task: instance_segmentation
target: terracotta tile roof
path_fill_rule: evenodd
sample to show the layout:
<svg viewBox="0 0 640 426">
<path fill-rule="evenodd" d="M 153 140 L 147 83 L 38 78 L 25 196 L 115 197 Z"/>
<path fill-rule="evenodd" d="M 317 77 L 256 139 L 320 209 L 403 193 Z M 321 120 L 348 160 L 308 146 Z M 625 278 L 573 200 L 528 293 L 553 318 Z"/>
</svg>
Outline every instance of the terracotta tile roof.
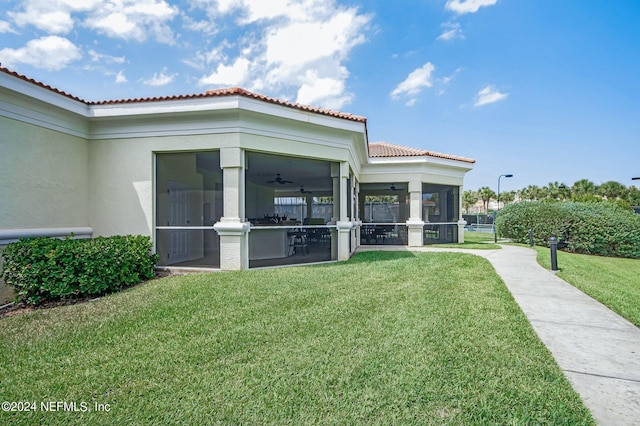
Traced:
<svg viewBox="0 0 640 426">
<path fill-rule="evenodd" d="M 25 76 L 16 72 L 10 70 L 4 67 L 0 67 L 0 71 L 35 85 L 44 88 L 53 92 L 69 98 L 83 103 L 87 104 L 87 102 L 80 98 L 55 88 L 33 79 Z"/>
<path fill-rule="evenodd" d="M 295 103 L 290 102 L 267 96 L 254 93 L 238 87 L 212 90 L 208 90 L 204 93 L 194 94 L 141 98 L 136 98 L 115 100 L 87 101 L 33 79 L 0 66 L 0 71 L 35 85 L 46 89 L 58 94 L 83 103 L 87 105 L 110 105 L 165 101 L 231 96 L 241 96 L 300 110 L 358 122 L 366 123 L 366 117 Z"/>
<path fill-rule="evenodd" d="M 223 96 L 237 95 L 255 99 L 275 104 L 289 107 L 301 110 L 345 119 L 360 122 L 366 123 L 367 119 L 366 117 L 354 115 L 349 113 L 335 111 L 287 101 L 254 93 L 238 87 L 233 88 L 210 90 L 205 91 L 205 95 L 210 97 Z"/>
<path fill-rule="evenodd" d="M 475 163 L 474 159 L 444 154 L 426 150 L 402 146 L 400 145 L 384 142 L 368 143 L 369 151 L 369 157 L 402 157 L 425 156 L 460 161 L 471 163 Z"/>
</svg>

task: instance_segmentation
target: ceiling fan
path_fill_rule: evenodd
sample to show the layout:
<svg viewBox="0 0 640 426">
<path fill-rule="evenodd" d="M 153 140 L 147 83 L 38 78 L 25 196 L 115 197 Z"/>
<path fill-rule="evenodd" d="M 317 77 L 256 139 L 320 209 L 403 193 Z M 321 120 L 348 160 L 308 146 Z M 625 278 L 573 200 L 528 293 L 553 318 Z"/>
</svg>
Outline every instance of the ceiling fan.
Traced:
<svg viewBox="0 0 640 426">
<path fill-rule="evenodd" d="M 294 183 L 293 182 L 288 180 L 282 179 L 280 174 L 278 173 L 275 178 L 276 179 L 265 182 L 267 183 L 277 183 L 282 185 L 290 183 Z"/>
<path fill-rule="evenodd" d="M 314 192 L 310 191 L 306 191 L 302 185 L 300 188 L 300 192 L 303 194 L 310 194 Z"/>
<path fill-rule="evenodd" d="M 402 189 L 403 188 L 399 188 L 394 185 L 396 184 L 391 184 L 391 187 L 390 185 L 389 190 L 394 191 L 401 191 Z"/>
</svg>

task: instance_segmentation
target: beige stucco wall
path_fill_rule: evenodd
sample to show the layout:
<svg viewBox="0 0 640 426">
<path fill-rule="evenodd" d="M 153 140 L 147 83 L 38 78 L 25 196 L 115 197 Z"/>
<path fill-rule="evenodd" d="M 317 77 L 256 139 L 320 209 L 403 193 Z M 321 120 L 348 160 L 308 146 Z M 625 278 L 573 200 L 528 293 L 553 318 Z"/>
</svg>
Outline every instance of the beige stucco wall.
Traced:
<svg viewBox="0 0 640 426">
<path fill-rule="evenodd" d="M 4 117 L 0 117 L 0 205 L 0 229 L 77 227 L 89 225 L 88 194 L 89 190 L 88 159 L 88 143 L 85 139 Z"/>
<path fill-rule="evenodd" d="M 222 147 L 238 144 L 238 134 L 225 133 L 210 135 L 175 136 L 95 140 L 89 142 L 90 196 L 90 222 L 94 229 L 94 235 L 138 234 L 152 236 L 154 211 L 154 152 L 169 152 L 199 150 L 216 150 Z M 199 209 L 192 209 L 194 214 L 201 212 L 201 205 Z"/>
</svg>

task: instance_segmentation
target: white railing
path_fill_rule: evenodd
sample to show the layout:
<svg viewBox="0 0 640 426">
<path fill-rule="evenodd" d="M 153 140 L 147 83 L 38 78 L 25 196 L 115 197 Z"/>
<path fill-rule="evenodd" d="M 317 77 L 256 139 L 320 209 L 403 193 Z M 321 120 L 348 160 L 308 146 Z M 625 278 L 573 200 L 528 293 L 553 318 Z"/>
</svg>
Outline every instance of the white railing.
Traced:
<svg viewBox="0 0 640 426">
<path fill-rule="evenodd" d="M 61 228 L 31 228 L 9 229 L 0 229 L 0 247 L 17 241 L 22 238 L 48 237 L 63 238 L 73 234 L 73 238 L 90 238 L 93 233 L 93 227 L 65 227 Z"/>
</svg>

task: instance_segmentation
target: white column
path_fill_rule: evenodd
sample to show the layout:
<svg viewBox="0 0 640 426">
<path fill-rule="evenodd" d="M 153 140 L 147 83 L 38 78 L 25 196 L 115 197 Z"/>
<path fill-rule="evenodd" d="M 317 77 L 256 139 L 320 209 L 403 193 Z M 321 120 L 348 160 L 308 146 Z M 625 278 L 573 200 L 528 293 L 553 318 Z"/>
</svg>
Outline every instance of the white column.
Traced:
<svg viewBox="0 0 640 426">
<path fill-rule="evenodd" d="M 220 269 L 225 270 L 237 270 L 248 269 L 248 241 L 249 223 L 244 221 L 244 208 L 245 204 L 244 195 L 244 173 L 245 169 L 244 152 L 241 148 L 224 148 L 220 149 L 221 165 L 223 172 L 223 216 L 214 226 L 220 237 Z"/>
<path fill-rule="evenodd" d="M 354 177 L 354 203 L 353 220 L 355 228 L 354 233 L 353 242 L 353 246 L 355 250 L 360 244 L 360 233 L 362 223 L 361 218 L 361 207 L 359 193 L 359 183 Z"/>
<path fill-rule="evenodd" d="M 338 176 L 334 177 L 334 213 L 335 211 L 335 202 L 336 196 L 339 200 L 338 215 L 336 222 L 338 233 L 337 256 L 338 260 L 348 260 L 350 257 L 349 242 L 353 225 L 347 214 L 347 203 L 351 201 L 348 198 L 348 187 L 347 183 L 349 174 L 349 167 L 348 162 L 340 162 L 338 169 Z M 338 189 L 338 194 L 335 193 L 336 185 Z"/>
<path fill-rule="evenodd" d="M 463 190 L 463 186 L 459 186 L 458 191 L 459 191 L 458 204 L 458 243 L 464 243 L 464 230 L 467 223 L 462 216 L 462 202 Z"/>
<path fill-rule="evenodd" d="M 423 234 L 424 222 L 422 216 L 422 183 L 419 181 L 411 181 L 409 184 L 410 210 L 410 216 L 407 221 L 408 235 L 408 245 L 412 247 L 421 246 L 423 245 Z"/>
</svg>

